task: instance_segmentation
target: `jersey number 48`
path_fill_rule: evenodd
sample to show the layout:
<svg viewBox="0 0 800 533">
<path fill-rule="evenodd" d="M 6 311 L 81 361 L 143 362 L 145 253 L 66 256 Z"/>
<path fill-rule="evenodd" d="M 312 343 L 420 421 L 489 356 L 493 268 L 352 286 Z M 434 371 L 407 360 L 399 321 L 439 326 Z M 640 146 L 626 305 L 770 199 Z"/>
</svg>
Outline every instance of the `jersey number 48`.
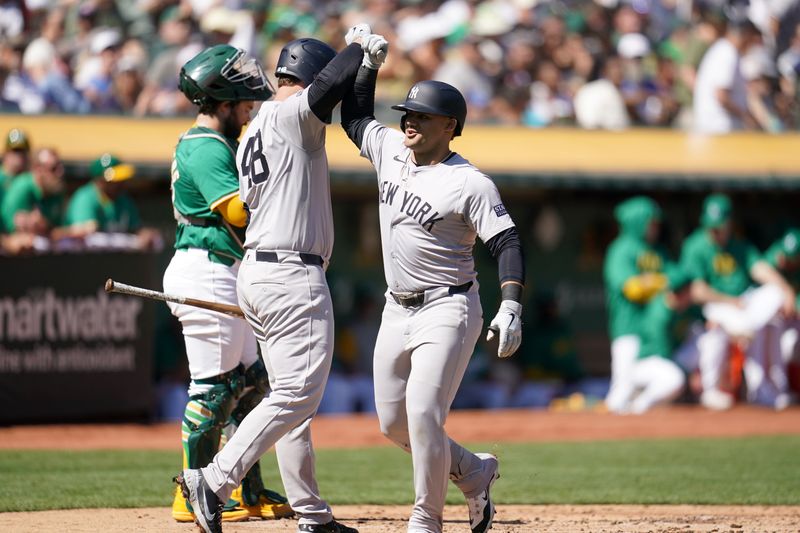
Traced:
<svg viewBox="0 0 800 533">
<path fill-rule="evenodd" d="M 269 169 L 266 157 L 263 152 L 263 145 L 261 135 L 261 131 L 257 130 L 255 135 L 249 138 L 247 141 L 241 161 L 241 172 L 248 180 L 250 186 L 260 184 L 266 181 L 269 175 Z"/>
</svg>

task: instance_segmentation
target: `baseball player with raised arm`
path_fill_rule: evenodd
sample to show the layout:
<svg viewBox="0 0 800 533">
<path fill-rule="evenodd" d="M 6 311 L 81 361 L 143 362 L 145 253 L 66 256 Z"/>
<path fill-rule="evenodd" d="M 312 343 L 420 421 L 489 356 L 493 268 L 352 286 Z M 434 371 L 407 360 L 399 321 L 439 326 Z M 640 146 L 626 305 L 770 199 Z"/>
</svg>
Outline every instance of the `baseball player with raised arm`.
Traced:
<svg viewBox="0 0 800 533">
<path fill-rule="evenodd" d="M 468 502 L 471 531 L 481 533 L 490 529 L 495 511 L 489 490 L 499 475 L 497 458 L 490 454 L 474 454 L 448 438 L 443 426 L 482 328 L 483 320 L 472 251 L 477 237 L 484 241 L 499 264 L 502 299 L 498 313 L 491 323 L 489 337 L 499 335 L 499 357 L 512 356 L 521 342 L 521 298 L 525 273 L 519 236 L 493 181 L 450 148 L 451 140 L 463 132 L 468 107 L 458 89 L 438 81 L 421 81 L 411 87 L 404 102 L 392 107 L 403 112 L 399 131 L 387 127 L 374 119 L 374 93 L 378 69 L 389 46 L 381 36 L 365 35 L 362 39 L 365 55 L 352 91 L 342 103 L 342 125 L 363 156 L 372 162 L 377 172 L 380 227 L 385 275 L 388 289 L 374 354 L 375 401 L 382 433 L 412 456 L 416 499 L 407 530 L 413 533 L 441 533 L 443 525 L 443 511 L 449 478 L 462 490 Z M 365 24 L 350 29 L 345 40 L 370 31 Z"/>
<path fill-rule="evenodd" d="M 325 275 L 332 249 L 334 234 L 325 138 L 332 111 L 352 85 L 363 56 L 360 44 L 352 44 L 337 55 L 329 45 L 307 37 L 290 42 L 281 50 L 275 73 L 279 84 L 274 100 L 263 104 L 243 135 L 237 154 L 240 199 L 247 205 L 250 220 L 246 232 L 244 259 L 238 277 L 239 303 L 258 340 L 269 373 L 270 391 L 267 397 L 244 418 L 235 434 L 204 469 L 186 469 L 175 479 L 198 512 L 198 522 L 206 533 L 221 532 L 219 506 L 239 483 L 247 470 L 274 444 L 289 503 L 299 517 L 298 532 L 325 533 L 358 533 L 334 520 L 330 507 L 320 496 L 315 477 L 315 463 L 309 423 L 319 407 L 332 360 L 334 327 L 332 303 Z"/>
<path fill-rule="evenodd" d="M 184 65 L 180 73 L 180 90 L 200 108 L 195 123 L 179 140 L 172 165 L 172 201 L 177 224 L 174 256 L 165 272 L 163 282 L 165 291 L 189 297 L 236 305 L 236 278 L 244 251 L 231 226 L 245 226 L 246 215 L 238 194 L 238 175 L 235 164 L 237 138 L 250 117 L 255 101 L 267 99 L 273 94 L 260 67 L 241 50 L 227 45 L 219 45 L 204 50 Z M 189 398 L 182 425 L 184 467 L 197 468 L 207 465 L 219 448 L 223 430 L 229 432 L 266 394 L 268 383 L 265 367 L 259 356 L 254 335 L 245 321 L 219 313 L 190 306 L 169 303 L 170 310 L 181 321 L 191 378 Z M 254 464 L 234 496 L 225 506 L 222 516 L 227 521 L 245 520 L 252 516 L 262 518 L 279 518 L 293 514 L 284 497 L 264 488 L 258 464 Z M 188 505 L 180 491 L 176 490 L 172 511 L 173 518 L 180 522 L 194 521 L 196 509 Z"/>
</svg>

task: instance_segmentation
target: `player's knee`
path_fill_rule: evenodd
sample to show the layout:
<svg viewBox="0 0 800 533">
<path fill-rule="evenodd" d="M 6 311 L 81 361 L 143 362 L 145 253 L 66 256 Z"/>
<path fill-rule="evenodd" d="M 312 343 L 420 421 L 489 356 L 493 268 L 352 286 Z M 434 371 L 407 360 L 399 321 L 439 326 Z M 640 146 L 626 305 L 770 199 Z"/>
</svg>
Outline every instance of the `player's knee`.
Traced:
<svg viewBox="0 0 800 533">
<path fill-rule="evenodd" d="M 379 423 L 381 433 L 390 440 L 401 445 L 408 442 L 408 428 L 406 419 L 399 413 L 387 413 L 379 409 Z"/>
<path fill-rule="evenodd" d="M 416 405 L 407 407 L 408 426 L 423 428 L 440 427 L 444 426 L 444 413 L 438 406 L 430 405 Z"/>
</svg>

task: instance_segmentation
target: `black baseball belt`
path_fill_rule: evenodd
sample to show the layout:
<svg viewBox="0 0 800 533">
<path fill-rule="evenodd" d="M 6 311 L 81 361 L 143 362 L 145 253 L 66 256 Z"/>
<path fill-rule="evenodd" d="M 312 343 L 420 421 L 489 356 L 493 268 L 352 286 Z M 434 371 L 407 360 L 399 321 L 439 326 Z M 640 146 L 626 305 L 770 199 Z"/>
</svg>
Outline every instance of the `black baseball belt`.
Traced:
<svg viewBox="0 0 800 533">
<path fill-rule="evenodd" d="M 398 293 L 390 292 L 391 295 L 395 302 L 405 308 L 422 306 L 421 305 L 425 303 L 425 295 L 427 291 L 439 288 L 441 287 L 432 287 L 432 288 L 421 291 L 409 293 Z M 449 286 L 447 291 L 449 295 L 464 293 L 468 291 L 474 283 L 470 281 L 463 284 L 455 286 Z"/>
<path fill-rule="evenodd" d="M 276 263 L 280 262 L 277 253 L 272 251 L 255 251 L 255 258 L 257 262 L 269 262 Z M 307 265 L 312 265 L 321 266 L 325 263 L 321 256 L 314 254 L 300 252 L 298 254 L 301 261 Z"/>
</svg>

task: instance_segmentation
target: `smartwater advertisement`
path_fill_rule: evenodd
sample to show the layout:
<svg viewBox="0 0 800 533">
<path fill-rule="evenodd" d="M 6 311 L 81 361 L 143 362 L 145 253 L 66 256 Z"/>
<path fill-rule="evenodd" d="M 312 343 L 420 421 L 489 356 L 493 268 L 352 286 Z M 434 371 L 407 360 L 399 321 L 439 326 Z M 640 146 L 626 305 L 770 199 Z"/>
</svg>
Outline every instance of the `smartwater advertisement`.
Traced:
<svg viewBox="0 0 800 533">
<path fill-rule="evenodd" d="M 146 416 L 151 407 L 154 304 L 138 297 L 106 293 L 103 287 L 107 278 L 147 288 L 160 288 L 154 253 L 87 253 L 43 255 L 23 257 L 0 257 L 0 406 L 0 424 L 91 420 Z"/>
</svg>

